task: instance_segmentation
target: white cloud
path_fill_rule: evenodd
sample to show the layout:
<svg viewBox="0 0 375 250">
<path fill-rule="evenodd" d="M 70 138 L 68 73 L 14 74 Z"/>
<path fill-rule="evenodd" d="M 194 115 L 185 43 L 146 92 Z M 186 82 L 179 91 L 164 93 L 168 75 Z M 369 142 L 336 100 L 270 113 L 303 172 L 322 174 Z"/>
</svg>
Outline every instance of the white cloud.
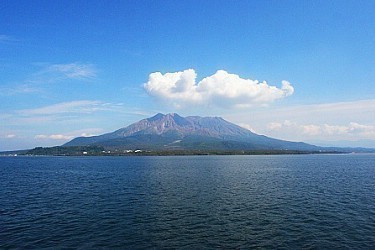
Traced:
<svg viewBox="0 0 375 250">
<path fill-rule="evenodd" d="M 93 136 L 97 135 L 103 130 L 99 128 L 86 128 L 88 129 L 77 130 L 66 133 L 54 134 L 39 134 L 35 136 L 34 135 L 34 139 L 45 140 L 49 139 L 54 140 L 70 140 L 76 137 L 82 136 L 85 137 Z"/>
<path fill-rule="evenodd" d="M 25 82 L 33 84 L 46 84 L 59 82 L 69 80 L 78 80 L 82 81 L 92 80 L 96 77 L 96 70 L 94 64 L 85 64 L 77 62 L 72 63 L 62 64 L 47 64 L 41 63 L 35 64 L 42 68 L 35 73 L 30 76 Z"/>
<path fill-rule="evenodd" d="M 293 94 L 294 89 L 290 83 L 283 80 L 281 88 L 268 85 L 266 81 L 261 82 L 254 80 L 242 78 L 235 74 L 231 74 L 223 70 L 218 70 L 214 75 L 207 77 L 200 81 L 196 82 L 197 75 L 193 69 L 189 69 L 179 72 L 169 73 L 163 74 L 159 72 L 150 73 L 148 82 L 143 85 L 148 94 L 157 98 L 171 103 L 178 107 L 182 107 L 188 105 L 213 105 L 226 108 L 235 107 L 248 107 L 256 105 L 264 105 Z"/>
<path fill-rule="evenodd" d="M 60 127 L 77 125 L 82 124 L 92 124 L 96 121 L 105 122 L 105 120 L 115 112 L 119 115 L 127 114 L 124 106 L 95 100 L 77 100 L 75 101 L 58 103 L 50 105 L 34 108 L 20 110 L 16 110 L 6 113 L 0 114 L 1 125 L 5 131 L 5 129 L 11 129 L 15 127 L 19 127 L 30 128 L 35 126 L 47 128 L 47 125 Z"/>
<path fill-rule="evenodd" d="M 332 125 L 324 124 L 322 127 L 321 131 L 328 135 L 343 135 L 348 133 L 349 132 L 349 128 L 348 126 L 336 125 Z"/>
<path fill-rule="evenodd" d="M 14 134 L 2 134 L 4 135 L 0 135 L 0 138 L 11 139 L 18 137 Z"/>
<path fill-rule="evenodd" d="M 5 96 L 10 96 L 18 94 L 27 94 L 32 93 L 41 92 L 41 90 L 40 88 L 36 86 L 32 86 L 31 84 L 20 84 L 10 87 L 1 87 L 0 90 L 0 95 Z"/>
<path fill-rule="evenodd" d="M 81 133 L 81 135 L 79 136 L 84 137 L 89 137 L 94 136 L 97 134 L 85 133 Z"/>
<path fill-rule="evenodd" d="M 93 65 L 91 64 L 71 63 L 67 64 L 55 64 L 51 65 L 44 70 L 46 72 L 54 73 L 58 73 L 62 74 L 65 78 L 74 79 L 88 79 L 96 77 L 96 72 Z"/>
<path fill-rule="evenodd" d="M 282 124 L 277 122 L 272 122 L 273 123 L 269 123 L 267 126 L 268 129 L 271 130 L 280 130 L 282 128 Z"/>
<path fill-rule="evenodd" d="M 252 131 L 250 132 L 256 133 L 256 131 L 248 124 L 243 123 L 239 123 L 238 125 L 246 129 Z"/>
<path fill-rule="evenodd" d="M 23 80 L 17 84 L 8 84 L 8 86 L 0 87 L 0 95 L 5 96 L 10 96 L 18 94 L 28 94 L 45 91 L 45 84 L 51 84 L 69 80 L 82 81 L 89 81 L 93 80 L 96 76 L 96 70 L 93 64 L 88 64 L 77 63 L 59 64 L 41 64 L 37 64 L 37 66 L 42 68 L 40 70 L 30 75 Z M 2 38 L 0 34 L 0 43 Z"/>
<path fill-rule="evenodd" d="M 302 141 L 314 143 L 331 142 L 341 142 L 339 141 L 354 142 L 352 145 L 361 146 L 375 145 L 375 99 L 370 99 L 366 100 L 362 100 L 343 102 L 316 104 L 286 106 L 278 105 L 271 108 L 255 107 L 250 110 L 230 110 L 230 112 L 223 111 L 221 115 L 226 119 L 237 124 L 244 123 L 250 125 L 257 133 L 276 138 L 293 141 Z M 342 145 L 350 146 L 350 143 L 342 144 L 339 143 L 335 145 Z M 361 143 L 365 141 L 372 141 L 372 144 Z M 325 145 L 334 145 L 328 143 Z"/>
<path fill-rule="evenodd" d="M 87 128 L 85 129 L 77 130 L 69 132 L 68 134 L 72 136 L 76 137 L 80 136 L 85 137 L 95 136 L 103 132 L 104 131 L 100 128 Z"/>
<path fill-rule="evenodd" d="M 104 103 L 100 101 L 82 100 L 78 100 L 80 101 L 75 101 L 59 103 L 39 108 L 31 109 L 19 110 L 18 113 L 25 115 L 51 115 L 67 113 L 91 113 L 96 111 L 109 110 L 110 108 L 108 103 Z"/>
<path fill-rule="evenodd" d="M 320 126 L 312 124 L 307 124 L 309 125 L 304 125 L 302 126 L 303 132 L 303 134 L 312 135 L 310 136 L 319 135 L 321 133 L 321 129 Z"/>
<path fill-rule="evenodd" d="M 74 136 L 71 136 L 59 134 L 46 135 L 40 134 L 41 135 L 37 135 L 33 138 L 38 139 L 44 139 L 61 140 L 69 140 L 74 138 Z"/>
<path fill-rule="evenodd" d="M 360 136 L 367 136 L 371 137 L 375 139 L 375 125 L 366 125 L 360 124 L 353 122 L 351 122 L 349 126 L 349 129 L 350 133 L 362 135 Z"/>
<path fill-rule="evenodd" d="M 303 134 L 307 140 L 307 138 L 315 138 L 317 135 L 320 138 L 331 139 L 335 139 L 339 138 L 347 140 L 354 139 L 375 139 L 375 125 L 368 125 L 360 124 L 355 122 L 351 122 L 345 125 L 339 125 L 325 124 L 321 125 L 317 124 L 300 124 L 287 120 L 281 123 L 279 122 L 272 122 L 268 124 L 267 129 L 272 133 L 273 131 L 282 132 L 291 135 L 297 136 Z"/>
</svg>

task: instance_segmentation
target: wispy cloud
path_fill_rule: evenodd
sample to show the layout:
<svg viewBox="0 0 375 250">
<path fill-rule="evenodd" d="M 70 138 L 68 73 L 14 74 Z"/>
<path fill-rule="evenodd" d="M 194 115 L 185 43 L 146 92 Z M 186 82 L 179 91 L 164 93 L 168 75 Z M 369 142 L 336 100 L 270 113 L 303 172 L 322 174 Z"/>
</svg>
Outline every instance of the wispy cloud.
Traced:
<svg viewBox="0 0 375 250">
<path fill-rule="evenodd" d="M 375 99 L 371 99 L 367 100 L 363 100 L 344 102 L 329 103 L 305 105 L 298 105 L 278 107 L 274 107 L 271 109 L 260 108 L 251 110 L 251 118 L 262 123 L 269 123 L 275 121 L 293 120 L 304 124 L 313 123 L 322 124 L 326 123 L 337 124 L 342 124 L 354 121 L 362 121 L 362 123 L 370 123 L 374 122 Z M 224 116 L 234 121 L 238 120 L 241 122 L 248 123 L 242 120 L 249 118 L 243 115 L 243 112 L 238 111 L 234 111 Z"/>
<path fill-rule="evenodd" d="M 97 73 L 96 67 L 92 64 L 86 64 L 75 62 L 76 63 L 60 64 L 54 64 L 38 63 L 35 65 L 41 68 L 34 73 L 27 76 L 19 82 L 0 87 L 0 95 L 5 96 L 11 96 L 19 94 L 26 94 L 42 92 L 46 92 L 46 86 L 67 81 L 82 82 L 89 82 L 95 80 Z M 1 42 L 1 36 L 0 39 Z"/>
<path fill-rule="evenodd" d="M 345 102 L 329 103 L 310 105 L 300 105 L 284 107 L 273 107 L 272 109 L 262 108 L 253 109 L 245 112 L 235 111 L 223 115 L 225 118 L 238 124 L 247 124 L 256 131 L 261 134 L 282 139 L 298 141 L 304 141 L 308 140 L 312 141 L 317 140 L 323 141 L 328 140 L 332 141 L 347 140 L 375 140 L 375 123 L 374 119 L 375 99 L 371 100 L 364 100 Z"/>
<path fill-rule="evenodd" d="M 65 78 L 72 79 L 91 79 L 95 77 L 96 77 L 96 71 L 93 65 L 91 64 L 74 63 L 71 63 L 67 64 L 55 64 L 51 65 L 44 70 L 47 73 L 53 73 L 62 74 Z"/>
<path fill-rule="evenodd" d="M 268 85 L 266 81 L 260 82 L 257 80 L 245 79 L 235 74 L 231 74 L 223 70 L 219 70 L 214 75 L 209 76 L 198 82 L 195 81 L 197 76 L 193 68 L 179 72 L 169 73 L 163 74 L 159 72 L 150 73 L 148 82 L 143 85 L 148 94 L 164 101 L 171 103 L 176 107 L 184 107 L 190 105 L 212 105 L 225 108 L 239 107 L 241 108 L 268 104 L 278 99 L 284 98 L 293 94 L 294 89 L 290 83 L 286 81 L 282 81 L 281 88 Z"/>
<path fill-rule="evenodd" d="M 364 124 L 360 124 L 356 122 L 351 122 L 348 124 L 343 125 L 331 124 L 301 124 L 287 120 L 283 122 L 274 122 L 268 124 L 267 129 L 271 131 L 281 131 L 284 133 L 292 134 L 293 133 L 297 135 L 302 134 L 307 138 L 311 139 L 311 137 L 322 137 L 326 139 L 335 139 L 339 138 L 344 139 L 357 139 L 355 140 L 364 139 L 375 139 L 375 125 Z"/>
<path fill-rule="evenodd" d="M 29 109 L 19 110 L 18 113 L 22 115 L 51 115 L 71 113 L 92 113 L 97 111 L 110 110 L 110 104 L 99 101 L 83 100 L 77 100 L 79 101 L 64 102 L 51 105 L 33 109 Z"/>
<path fill-rule="evenodd" d="M 33 84 L 21 84 L 11 87 L 1 87 L 0 90 L 0 95 L 7 96 L 12 96 L 18 94 L 24 94 L 37 93 L 42 92 L 42 89 L 40 87 L 32 85 Z"/>
<path fill-rule="evenodd" d="M 138 110 L 131 107 L 127 107 L 122 103 L 112 103 L 95 100 L 76 100 L 74 101 L 57 103 L 55 104 L 43 106 L 35 108 L 16 110 L 5 113 L 0 113 L 1 127 L 9 129 L 16 126 L 27 128 L 25 127 L 41 126 L 45 128 L 48 126 L 54 126 L 59 127 L 68 126 L 77 128 L 89 124 L 100 124 L 105 127 L 110 123 L 106 121 L 111 118 L 114 114 L 121 118 L 150 116 L 151 114 L 142 112 L 142 110 Z M 91 134 L 86 132 L 84 133 Z"/>
<path fill-rule="evenodd" d="M 42 69 L 32 75 L 28 81 L 34 83 L 51 83 L 60 82 L 66 80 L 78 80 L 82 81 L 82 80 L 86 81 L 93 80 L 97 75 L 95 66 L 92 64 L 85 64 L 77 62 L 72 63 L 64 64 L 56 64 L 44 65 Z"/>
<path fill-rule="evenodd" d="M 97 135 L 101 132 L 102 132 L 102 129 L 96 128 L 86 128 L 88 129 L 77 130 L 66 133 L 52 134 L 39 134 L 35 136 L 34 135 L 34 139 L 41 140 L 61 140 L 65 141 L 73 139 L 73 138 L 81 136 L 81 137 L 85 137 Z"/>
<path fill-rule="evenodd" d="M 126 114 L 126 108 L 122 105 L 93 100 L 77 100 L 75 101 L 58 103 L 50 105 L 34 108 L 10 111 L 6 113 L 0 113 L 0 117 L 1 121 L 0 126 L 4 128 L 10 129 L 13 127 L 18 127 L 47 126 L 47 124 L 51 125 L 56 124 L 57 128 L 63 126 L 62 124 L 69 125 L 79 124 L 92 123 L 97 120 L 104 119 L 103 117 L 108 117 L 111 113 L 115 112 L 119 114 Z"/>
<path fill-rule="evenodd" d="M 8 35 L 0 34 L 0 42 L 14 42 L 18 40 L 13 37 Z"/>
<path fill-rule="evenodd" d="M 2 134 L 1 136 L 0 134 L 0 138 L 11 139 L 15 138 L 18 136 L 15 134 Z"/>
<path fill-rule="evenodd" d="M 38 139 L 44 139 L 61 140 L 69 140 L 75 138 L 72 136 L 68 136 L 60 134 L 45 135 L 41 134 L 39 135 L 37 135 L 33 138 Z"/>
</svg>

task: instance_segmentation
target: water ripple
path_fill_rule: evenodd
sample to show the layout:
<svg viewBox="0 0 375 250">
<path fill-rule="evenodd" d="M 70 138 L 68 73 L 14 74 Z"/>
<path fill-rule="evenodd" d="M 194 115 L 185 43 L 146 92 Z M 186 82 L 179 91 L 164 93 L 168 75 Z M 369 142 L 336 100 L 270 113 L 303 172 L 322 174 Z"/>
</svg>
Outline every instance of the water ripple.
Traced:
<svg viewBox="0 0 375 250">
<path fill-rule="evenodd" d="M 302 249 L 329 248 L 352 249 L 375 249 L 375 155 L 307 155 L 302 156 L 225 156 L 169 157 L 34 157 L 0 158 L 0 248 L 78 248 L 82 249 L 101 248 L 154 249 L 194 249 L 207 248 L 236 249 L 261 248 Z"/>
</svg>

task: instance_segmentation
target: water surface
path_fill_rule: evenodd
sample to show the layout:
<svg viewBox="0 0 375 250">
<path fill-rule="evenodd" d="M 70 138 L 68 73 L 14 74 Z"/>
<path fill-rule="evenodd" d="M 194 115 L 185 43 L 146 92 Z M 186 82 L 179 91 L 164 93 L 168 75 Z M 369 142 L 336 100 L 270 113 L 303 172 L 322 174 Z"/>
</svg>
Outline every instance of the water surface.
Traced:
<svg viewBox="0 0 375 250">
<path fill-rule="evenodd" d="M 144 248 L 252 248 L 315 248 L 370 249 L 375 247 L 375 155 L 290 155 L 268 156 L 185 156 L 163 157 L 0 157 L 0 248 L 117 248 L 139 249 Z"/>
</svg>

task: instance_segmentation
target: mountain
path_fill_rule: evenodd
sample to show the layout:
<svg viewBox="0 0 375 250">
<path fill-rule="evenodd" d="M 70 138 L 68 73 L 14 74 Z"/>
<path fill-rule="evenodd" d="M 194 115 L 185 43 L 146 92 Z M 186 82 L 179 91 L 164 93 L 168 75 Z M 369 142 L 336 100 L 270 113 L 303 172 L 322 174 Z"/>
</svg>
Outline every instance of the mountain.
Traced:
<svg viewBox="0 0 375 250">
<path fill-rule="evenodd" d="M 300 142 L 293 142 L 276 139 L 261 135 L 256 134 L 246 129 L 225 120 L 219 117 L 204 117 L 194 116 L 182 117 L 176 113 L 164 114 L 159 113 L 154 116 L 140 121 L 110 133 L 97 136 L 87 137 L 78 137 L 63 145 L 64 146 L 101 146 L 108 149 L 135 149 L 164 151 L 171 150 L 274 150 L 319 151 L 320 147 Z"/>
</svg>

